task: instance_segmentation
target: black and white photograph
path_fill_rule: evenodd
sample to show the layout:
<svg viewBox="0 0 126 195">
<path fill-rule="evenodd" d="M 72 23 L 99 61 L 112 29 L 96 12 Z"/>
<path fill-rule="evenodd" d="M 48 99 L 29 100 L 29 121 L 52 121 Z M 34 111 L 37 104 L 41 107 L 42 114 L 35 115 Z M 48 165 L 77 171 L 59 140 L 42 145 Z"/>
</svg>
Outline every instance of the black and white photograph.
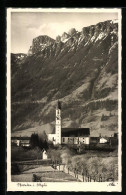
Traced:
<svg viewBox="0 0 126 195">
<path fill-rule="evenodd" d="M 71 9 L 66 8 L 54 9 L 49 8 L 45 9 L 39 8 L 35 9 L 21 8 L 8 8 L 7 11 L 7 191 L 72 191 L 121 192 L 121 129 L 121 9 L 95 8 L 86 9 L 83 8 L 79 9 L 75 8 Z"/>
</svg>

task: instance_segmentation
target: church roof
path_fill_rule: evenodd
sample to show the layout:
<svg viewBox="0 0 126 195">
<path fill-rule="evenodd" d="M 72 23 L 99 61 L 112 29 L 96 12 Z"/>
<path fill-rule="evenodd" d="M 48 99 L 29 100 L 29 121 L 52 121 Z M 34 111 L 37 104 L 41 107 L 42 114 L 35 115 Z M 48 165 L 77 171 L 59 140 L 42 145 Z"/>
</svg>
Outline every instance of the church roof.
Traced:
<svg viewBox="0 0 126 195">
<path fill-rule="evenodd" d="M 84 136 L 89 136 L 90 134 L 90 129 L 88 128 L 62 128 L 61 133 L 63 138 L 64 137 L 68 137 L 66 136 L 70 137 L 69 136 L 73 137 Z"/>
</svg>

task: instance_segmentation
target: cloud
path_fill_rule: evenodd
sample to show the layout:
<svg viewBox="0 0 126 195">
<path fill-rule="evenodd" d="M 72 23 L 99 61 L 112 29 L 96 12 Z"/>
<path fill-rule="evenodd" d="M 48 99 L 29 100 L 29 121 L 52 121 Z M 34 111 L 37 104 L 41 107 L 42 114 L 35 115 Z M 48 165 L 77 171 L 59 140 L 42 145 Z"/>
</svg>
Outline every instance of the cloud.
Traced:
<svg viewBox="0 0 126 195">
<path fill-rule="evenodd" d="M 28 28 L 29 33 L 30 33 L 35 36 L 43 35 L 47 35 L 50 36 L 50 37 L 55 39 L 56 37 L 56 36 L 64 34 L 62 33 L 64 32 L 68 32 L 72 27 L 73 29 L 73 23 L 71 22 L 67 22 L 59 23 L 55 22 L 53 23 L 45 23 L 41 25 L 37 28 L 33 26 L 29 27 Z"/>
</svg>

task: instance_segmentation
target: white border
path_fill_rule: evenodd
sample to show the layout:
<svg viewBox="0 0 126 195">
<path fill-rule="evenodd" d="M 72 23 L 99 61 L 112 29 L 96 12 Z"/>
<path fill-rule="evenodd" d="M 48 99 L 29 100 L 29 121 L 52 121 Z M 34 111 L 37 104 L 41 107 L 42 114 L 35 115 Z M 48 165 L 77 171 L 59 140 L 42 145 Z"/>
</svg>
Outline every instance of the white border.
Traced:
<svg viewBox="0 0 126 195">
<path fill-rule="evenodd" d="M 122 131 L 122 123 L 121 116 L 122 110 L 121 106 L 122 100 L 121 88 L 122 84 L 121 73 L 122 71 L 121 66 L 122 68 L 121 63 L 122 65 L 121 52 L 122 49 L 121 44 L 122 36 L 121 31 L 122 33 L 121 24 L 121 19 L 122 21 L 121 13 L 121 9 L 120 12 L 118 14 L 118 19 L 120 20 L 118 24 L 118 132 L 119 136 L 118 134 L 119 139 L 118 152 L 118 175 L 120 188 L 121 188 L 122 180 L 122 165 L 121 167 L 122 163 L 122 145 L 121 141 Z"/>
<path fill-rule="evenodd" d="M 88 191 L 105 192 L 117 192 L 115 191 L 121 192 L 122 176 L 121 172 L 122 172 L 121 162 L 122 160 L 122 147 L 121 138 L 122 134 L 121 129 L 121 102 L 122 98 L 121 93 L 121 82 L 122 84 L 121 75 L 121 23 L 121 9 L 114 8 L 112 9 L 106 9 L 102 8 L 98 9 L 94 8 L 88 9 L 79 8 L 81 9 L 75 8 L 71 9 L 67 8 L 54 9 L 50 8 L 45 9 L 39 8 L 35 9 L 27 8 L 18 8 L 14 9 L 12 8 L 8 8 L 7 11 L 7 191 L 71 191 L 80 192 L 78 191 L 90 192 Z M 118 173 L 119 179 L 118 183 L 115 183 L 115 186 L 109 186 L 109 182 L 105 182 L 101 183 L 97 182 L 90 183 L 86 182 L 87 183 L 79 182 L 71 182 L 67 183 L 63 182 L 64 183 L 58 182 L 36 183 L 30 182 L 24 183 L 26 182 L 11 182 L 11 78 L 11 67 L 10 63 L 11 59 L 10 60 L 11 42 L 11 12 L 94 12 L 107 12 L 114 12 L 118 13 L 119 26 L 118 37 L 119 41 L 118 48 L 118 125 L 119 129 L 118 131 L 119 135 L 118 158 Z M 25 185 L 27 186 L 21 187 L 18 184 L 20 183 Z M 41 185 L 38 186 L 38 184 L 43 184 L 43 186 Z M 29 186 L 27 185 L 31 185 L 31 187 Z"/>
</svg>

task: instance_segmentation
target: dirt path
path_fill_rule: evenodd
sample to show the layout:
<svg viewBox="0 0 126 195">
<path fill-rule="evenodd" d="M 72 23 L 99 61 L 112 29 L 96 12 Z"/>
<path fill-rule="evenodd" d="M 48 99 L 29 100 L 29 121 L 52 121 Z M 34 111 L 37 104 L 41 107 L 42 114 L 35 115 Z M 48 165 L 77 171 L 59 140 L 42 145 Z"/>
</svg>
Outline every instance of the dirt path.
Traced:
<svg viewBox="0 0 126 195">
<path fill-rule="evenodd" d="M 22 172 L 25 174 L 28 173 L 36 173 L 37 174 L 38 173 L 45 172 L 49 171 L 48 172 L 54 171 L 54 170 L 51 166 L 39 166 L 39 167 Z M 55 170 L 55 171 L 59 171 L 57 170 Z"/>
<path fill-rule="evenodd" d="M 33 176 L 33 174 L 37 175 L 40 179 L 40 182 L 77 182 L 78 180 L 71 175 L 68 174 L 63 172 L 56 169 L 54 169 L 50 166 L 41 166 L 39 167 L 25 171 L 21 174 L 17 175 L 12 175 L 12 178 L 11 178 L 13 182 L 32 182 Z"/>
</svg>

